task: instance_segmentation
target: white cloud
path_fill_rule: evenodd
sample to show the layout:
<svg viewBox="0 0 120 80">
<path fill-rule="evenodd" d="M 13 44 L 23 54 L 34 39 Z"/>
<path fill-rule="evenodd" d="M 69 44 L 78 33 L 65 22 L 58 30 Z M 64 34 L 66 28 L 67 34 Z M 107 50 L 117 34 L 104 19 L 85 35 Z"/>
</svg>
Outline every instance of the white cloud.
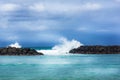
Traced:
<svg viewBox="0 0 120 80">
<path fill-rule="evenodd" d="M 45 11 L 51 13 L 73 13 L 85 11 L 92 11 L 90 10 L 94 11 L 92 10 L 98 10 L 102 8 L 102 5 L 98 3 L 92 3 L 88 2 L 90 3 L 80 4 L 73 4 L 69 3 L 71 4 L 65 3 L 47 3 L 45 4 L 41 3 L 37 3 L 30 6 L 29 7 L 30 9 L 38 12 Z"/>
<path fill-rule="evenodd" d="M 92 27 L 88 26 L 90 27 L 79 27 L 78 26 L 77 31 L 88 32 L 99 32 L 97 33 L 101 32 L 105 33 L 114 32 L 114 31 L 109 30 L 111 29 L 106 29 L 100 28 Z"/>
<path fill-rule="evenodd" d="M 102 8 L 102 6 L 100 4 L 96 3 L 87 3 L 84 5 L 82 5 L 83 9 L 86 10 L 98 10 Z"/>
<path fill-rule="evenodd" d="M 45 6 L 43 4 L 39 3 L 40 4 L 34 4 L 30 6 L 29 5 L 29 9 L 40 12 L 45 10 Z"/>
<path fill-rule="evenodd" d="M 41 31 L 55 31 L 64 29 L 66 29 L 57 25 L 61 23 L 58 23 L 58 21 L 51 20 L 47 20 L 46 18 L 46 20 L 32 21 L 28 22 L 30 21 L 26 21 L 24 22 L 25 21 L 19 22 L 13 22 L 15 23 L 10 22 L 8 22 L 13 24 L 6 24 L 9 25 L 5 28 L 11 27 L 9 28 L 14 28 L 11 30 L 19 31 L 25 29 L 23 30 L 30 31 L 38 31 L 36 32 Z M 17 29 L 16 26 L 13 25 L 17 25 Z"/>
<path fill-rule="evenodd" d="M 19 5 L 10 3 L 5 3 L 7 4 L 0 4 L 0 11 L 6 11 L 4 12 L 9 11 L 13 11 L 19 8 Z"/>
</svg>

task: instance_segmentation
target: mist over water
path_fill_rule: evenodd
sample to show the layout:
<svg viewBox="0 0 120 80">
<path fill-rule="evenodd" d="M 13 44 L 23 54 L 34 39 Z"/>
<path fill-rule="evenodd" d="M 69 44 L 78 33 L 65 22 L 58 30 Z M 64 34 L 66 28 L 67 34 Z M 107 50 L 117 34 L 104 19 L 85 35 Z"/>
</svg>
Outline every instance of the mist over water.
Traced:
<svg viewBox="0 0 120 80">
<path fill-rule="evenodd" d="M 60 44 L 56 45 L 50 50 L 38 50 L 36 51 L 41 52 L 45 54 L 46 55 L 65 55 L 67 52 L 68 54 L 70 50 L 74 48 L 77 48 L 83 45 L 83 44 L 78 41 L 73 39 L 74 40 L 68 40 L 65 38 L 60 38 L 59 42 L 60 40 Z"/>
</svg>

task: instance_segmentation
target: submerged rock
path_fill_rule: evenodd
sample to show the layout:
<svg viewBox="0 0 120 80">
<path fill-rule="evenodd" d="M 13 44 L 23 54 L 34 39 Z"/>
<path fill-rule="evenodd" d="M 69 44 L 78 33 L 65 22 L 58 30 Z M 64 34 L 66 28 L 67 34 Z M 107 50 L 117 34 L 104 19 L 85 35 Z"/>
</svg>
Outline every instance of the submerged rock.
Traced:
<svg viewBox="0 0 120 80">
<path fill-rule="evenodd" d="M 5 48 L 0 48 L 0 55 L 42 55 L 44 54 L 39 52 L 39 54 L 35 49 L 25 48 L 18 48 L 12 47 L 9 47 Z"/>
<path fill-rule="evenodd" d="M 96 46 L 81 46 L 77 48 L 70 50 L 69 53 L 76 54 L 120 54 L 120 46 L 102 46 L 98 45 Z"/>
</svg>

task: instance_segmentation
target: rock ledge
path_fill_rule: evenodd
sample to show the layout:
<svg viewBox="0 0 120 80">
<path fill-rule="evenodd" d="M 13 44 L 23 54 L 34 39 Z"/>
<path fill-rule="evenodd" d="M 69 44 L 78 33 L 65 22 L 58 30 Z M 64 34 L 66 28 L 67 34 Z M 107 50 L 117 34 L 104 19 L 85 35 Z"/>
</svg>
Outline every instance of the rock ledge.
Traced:
<svg viewBox="0 0 120 80">
<path fill-rule="evenodd" d="M 114 45 L 116 46 L 105 46 L 97 45 L 95 46 L 81 46 L 77 48 L 70 50 L 69 53 L 76 54 L 120 54 L 120 46 Z"/>
<path fill-rule="evenodd" d="M 38 53 L 35 49 L 25 48 L 18 48 L 12 47 L 8 47 L 6 48 L 0 48 L 0 55 L 29 55 L 27 56 L 32 55 L 43 55 L 43 53 Z"/>
</svg>

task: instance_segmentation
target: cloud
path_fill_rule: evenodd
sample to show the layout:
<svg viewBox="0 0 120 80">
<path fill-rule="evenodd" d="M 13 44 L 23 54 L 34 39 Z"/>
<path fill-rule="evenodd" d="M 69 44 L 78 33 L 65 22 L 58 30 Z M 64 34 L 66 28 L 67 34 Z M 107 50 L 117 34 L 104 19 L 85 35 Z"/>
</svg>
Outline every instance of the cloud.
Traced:
<svg viewBox="0 0 120 80">
<path fill-rule="evenodd" d="M 102 5 L 101 5 L 97 3 L 87 3 L 83 5 L 82 4 L 83 10 L 98 10 L 102 8 Z"/>
<path fill-rule="evenodd" d="M 19 8 L 19 5 L 11 3 L 7 3 L 5 4 L 0 4 L 0 11 L 6 12 L 9 11 L 13 11 Z"/>
<path fill-rule="evenodd" d="M 85 39 L 86 35 L 88 37 L 93 37 L 94 41 L 92 42 L 97 42 L 97 40 L 101 38 L 108 39 L 106 36 L 119 37 L 118 34 L 120 34 L 119 29 L 120 31 L 120 15 L 119 17 L 120 12 L 119 10 L 120 8 L 119 3 L 114 1 L 106 1 L 102 0 L 98 1 L 92 0 L 84 0 L 86 1 L 78 0 L 52 0 L 54 1 L 46 0 L 33 0 L 31 1 L 27 0 L 21 1 L 11 0 L 13 1 L 6 0 L 2 0 L 0 4 L 0 33 L 1 31 L 0 37 L 1 35 L 0 40 L 7 41 L 14 41 L 19 40 L 22 42 L 26 41 L 27 42 L 33 42 L 37 43 L 42 42 L 54 42 L 54 40 L 58 40 L 61 37 L 67 37 L 68 39 L 77 38 L 77 40 Z M 105 33 L 105 38 L 104 35 L 97 39 L 92 35 L 95 34 L 103 34 L 101 33 Z M 113 36 L 109 34 L 114 34 L 114 36 Z M 84 43 L 90 42 L 86 40 L 86 42 Z"/>
<path fill-rule="evenodd" d="M 42 4 L 44 3 L 37 3 L 30 6 L 29 7 L 30 9 L 35 11 L 40 12 L 44 11 L 50 13 L 69 13 L 67 14 L 73 13 L 87 11 L 91 11 L 98 10 L 102 8 L 102 5 L 98 3 L 94 3 L 89 2 L 82 4 L 74 4 L 68 3 L 70 4 L 66 3 L 48 3 L 50 4 L 46 3 Z"/>
<path fill-rule="evenodd" d="M 40 12 L 45 10 L 45 6 L 43 4 L 39 3 L 40 4 L 34 4 L 28 7 L 30 10 L 36 11 Z"/>
<path fill-rule="evenodd" d="M 76 30 L 80 32 L 87 32 L 91 33 L 89 32 L 98 33 L 117 33 L 117 31 L 116 30 L 112 30 L 108 28 L 109 29 L 105 28 L 104 29 L 101 27 L 96 28 L 95 26 L 89 26 L 87 27 L 78 27 Z"/>
</svg>

